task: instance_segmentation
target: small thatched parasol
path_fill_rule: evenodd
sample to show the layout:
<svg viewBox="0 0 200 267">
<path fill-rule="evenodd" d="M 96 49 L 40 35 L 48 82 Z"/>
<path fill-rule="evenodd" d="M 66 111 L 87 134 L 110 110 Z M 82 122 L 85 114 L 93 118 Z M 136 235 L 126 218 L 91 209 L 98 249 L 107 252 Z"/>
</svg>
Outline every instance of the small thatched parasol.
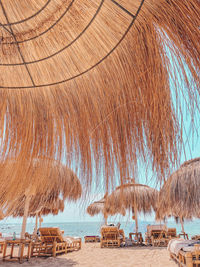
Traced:
<svg viewBox="0 0 200 267">
<path fill-rule="evenodd" d="M 38 200 L 38 196 L 37 195 L 33 197 L 32 197 L 30 202 L 29 205 L 28 216 L 33 217 L 36 219 L 35 226 L 34 234 L 35 236 L 38 228 L 38 217 L 39 217 L 40 225 L 39 227 L 41 227 L 41 217 L 44 216 L 51 214 L 56 215 L 60 212 L 63 212 L 64 210 L 64 200 L 59 198 L 52 201 L 52 200 L 49 196 L 46 200 L 43 198 L 44 201 L 43 206 L 40 201 L 40 208 L 39 206 L 35 204 Z M 26 207 L 20 207 L 13 212 L 12 216 L 15 217 L 23 217 L 24 215 L 24 208 Z M 37 210 L 36 208 L 37 206 Z"/>
<path fill-rule="evenodd" d="M 155 189 L 143 184 L 128 183 L 120 186 L 116 188 L 116 190 L 110 195 L 107 198 L 105 209 L 105 211 L 109 214 L 113 215 L 117 213 L 123 213 L 124 210 L 129 209 L 127 210 L 132 210 L 133 216 L 132 218 L 135 219 L 136 229 L 136 234 L 138 231 L 138 221 L 137 214 L 138 212 L 149 213 L 156 209 L 158 195 L 158 191 Z"/>
<path fill-rule="evenodd" d="M 187 219 L 191 219 L 193 217 L 200 217 L 200 158 L 196 158 L 191 160 L 190 160 L 181 165 L 179 169 L 172 174 L 167 180 L 160 191 L 159 198 L 159 204 L 156 216 L 158 220 L 159 219 L 163 219 L 170 216 L 179 217 L 183 226 L 183 218 Z"/>
<path fill-rule="evenodd" d="M 101 200 L 97 201 L 94 202 L 87 207 L 87 213 L 92 216 L 96 215 L 100 213 L 102 213 L 104 217 L 105 221 L 105 226 L 107 223 L 107 215 L 105 211 L 105 205 L 107 193 L 106 196 L 104 196 Z"/>
<path fill-rule="evenodd" d="M 18 163 L 15 161 L 10 161 L 5 164 L 0 164 L 0 172 L 3 177 L 7 180 L 7 184 L 0 184 L 1 193 L 0 196 L 0 202 L 3 211 L 8 215 L 12 214 L 12 212 L 18 208 L 23 208 L 25 202 L 26 196 L 37 196 L 36 201 L 32 202 L 32 210 L 44 205 L 44 199 L 45 201 L 49 198 L 52 202 L 56 199 L 61 195 L 63 199 L 76 200 L 80 197 L 82 192 L 82 188 L 79 180 L 75 173 L 65 165 L 58 162 L 58 161 L 46 159 L 38 159 L 31 162 L 25 161 L 22 166 L 23 170 L 23 174 L 25 172 L 26 176 L 19 179 L 16 179 L 22 174 L 21 169 L 17 169 Z"/>
<path fill-rule="evenodd" d="M 19 165 L 15 161 L 11 161 L 6 166 L 13 170 L 13 176 L 5 176 L 8 180 L 7 185 L 3 184 L 1 190 L 0 196 L 4 201 L 2 207 L 3 212 L 8 216 L 14 214 L 23 214 L 24 216 L 22 228 L 22 238 L 23 238 L 25 231 L 27 217 L 30 212 L 34 213 L 39 210 L 47 204 L 52 205 L 62 196 L 63 202 L 66 198 L 69 200 L 76 200 L 81 197 L 82 188 L 80 182 L 74 172 L 68 168 L 64 165 L 56 161 L 50 160 L 38 159 L 30 163 L 26 161 L 24 162 L 23 167 L 26 171 L 26 175 L 25 179 L 29 182 L 29 186 L 27 188 L 23 183 L 24 179 L 20 179 L 16 181 L 15 176 L 20 175 L 16 172 L 19 170 L 14 168 Z M 7 169 L 2 168 L 6 165 L 2 164 L 2 166 L 0 166 L 2 173 L 7 174 Z M 10 169 L 9 172 L 10 175 Z"/>
<path fill-rule="evenodd" d="M 11 157 L 18 159 L 18 169 L 21 168 L 21 173 L 17 180 L 27 176 L 22 164 L 25 159 L 31 160 L 43 156 L 61 159 L 64 152 L 68 167 L 76 160 L 81 162 L 82 173 L 90 186 L 94 169 L 98 172 L 101 166 L 105 174 L 105 184 L 110 185 L 108 177 L 112 177 L 117 167 L 122 178 L 137 167 L 139 156 L 152 159 L 153 169 L 163 173 L 175 162 L 178 156 L 179 126 L 181 107 L 175 114 L 172 96 L 176 95 L 177 108 L 179 105 L 179 92 L 184 91 L 184 97 L 188 94 L 188 108 L 198 105 L 198 90 L 200 82 L 200 47 L 199 43 L 200 7 L 199 0 L 107 0 L 83 0 L 79 1 L 59 0 L 28 0 L 24 1 L 0 0 L 0 19 L 1 23 L 0 42 L 1 57 L 0 66 L 0 124 L 1 158 L 5 161 Z M 177 83 L 181 76 L 182 84 Z M 171 89 L 176 91 L 171 95 Z"/>
</svg>

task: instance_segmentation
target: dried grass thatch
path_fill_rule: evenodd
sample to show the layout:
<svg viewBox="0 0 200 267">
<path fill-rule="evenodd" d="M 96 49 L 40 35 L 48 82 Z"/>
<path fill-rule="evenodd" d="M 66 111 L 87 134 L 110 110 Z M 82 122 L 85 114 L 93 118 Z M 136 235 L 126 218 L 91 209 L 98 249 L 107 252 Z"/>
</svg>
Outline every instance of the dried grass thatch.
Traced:
<svg viewBox="0 0 200 267">
<path fill-rule="evenodd" d="M 56 215 L 60 212 L 63 212 L 64 210 L 64 201 L 60 199 L 55 203 L 54 201 L 54 203 L 50 205 L 45 205 L 47 206 L 43 207 L 39 213 L 39 216 L 46 216 L 50 214 Z"/>
<path fill-rule="evenodd" d="M 53 201 L 49 199 L 48 199 L 42 203 L 41 202 L 37 203 L 38 199 L 36 195 L 35 197 L 32 197 L 29 205 L 29 209 L 28 216 L 32 217 L 36 217 L 35 216 L 37 212 L 38 216 L 45 216 L 51 214 L 56 215 L 60 212 L 63 212 L 64 210 L 64 200 L 59 198 Z M 20 205 L 18 205 L 18 208 L 14 210 L 13 214 L 11 215 L 14 217 L 23 217 L 24 215 L 24 207 L 23 207 Z"/>
<path fill-rule="evenodd" d="M 17 161 L 10 161 L 5 164 L 0 164 L 0 188 L 1 192 L 0 197 L 0 202 L 3 212 L 8 216 L 12 214 L 14 210 L 24 209 L 24 204 L 27 196 L 31 196 L 32 202 L 30 198 L 30 210 L 38 210 L 41 206 L 45 206 L 46 202 L 50 204 L 54 203 L 60 196 L 64 201 L 67 197 L 68 200 L 76 200 L 80 197 L 82 192 L 82 188 L 79 180 L 75 173 L 64 165 L 56 161 L 40 159 L 34 160 L 31 164 L 27 161 L 24 162 L 20 169 Z M 3 182 L 7 180 L 6 184 Z"/>
<path fill-rule="evenodd" d="M 171 216 L 189 219 L 193 217 L 200 217 L 200 158 L 195 158 L 195 159 L 188 161 L 181 165 L 179 169 L 176 171 L 169 177 L 160 191 L 159 204 L 157 214 L 157 219 L 163 219 L 166 217 Z"/>
<path fill-rule="evenodd" d="M 113 215 L 127 209 L 131 210 L 135 207 L 136 208 L 138 212 L 149 213 L 153 212 L 152 211 L 152 210 L 156 210 L 156 208 L 158 197 L 158 192 L 157 190 L 146 185 L 132 183 L 128 183 L 118 187 L 116 189 L 112 194 L 107 197 L 106 206 L 105 204 L 105 209 L 107 213 Z"/>
<path fill-rule="evenodd" d="M 105 200 L 106 202 L 105 198 L 100 199 L 102 200 L 96 201 L 94 202 L 87 207 L 87 213 L 92 216 L 96 215 L 100 213 L 102 213 L 104 216 L 104 210 Z"/>
<path fill-rule="evenodd" d="M 85 0 L 79 1 L 59 0 L 49 1 L 39 0 L 14 1 L 0 1 L 1 38 L 0 87 L 0 124 L 1 158 L 6 160 L 11 157 L 16 157 L 21 173 L 21 178 L 26 177 L 26 172 L 23 168 L 23 161 L 45 156 L 60 159 L 64 154 L 68 167 L 75 159 L 81 162 L 82 177 L 87 177 L 88 187 L 92 178 L 92 169 L 98 171 L 102 166 L 105 176 L 105 187 L 109 186 L 108 177 L 112 177 L 116 166 L 123 178 L 136 167 L 138 156 L 152 159 L 153 169 L 164 174 L 170 163 L 176 162 L 179 139 L 179 98 L 176 99 L 178 113 L 174 112 L 170 88 L 170 83 L 177 96 L 182 89 L 184 96 L 189 95 L 188 105 L 193 108 L 196 102 L 200 80 L 200 45 L 199 41 L 200 9 L 200 0 Z M 177 84 L 182 73 L 182 88 Z M 93 158 L 96 166 L 92 168 Z"/>
</svg>

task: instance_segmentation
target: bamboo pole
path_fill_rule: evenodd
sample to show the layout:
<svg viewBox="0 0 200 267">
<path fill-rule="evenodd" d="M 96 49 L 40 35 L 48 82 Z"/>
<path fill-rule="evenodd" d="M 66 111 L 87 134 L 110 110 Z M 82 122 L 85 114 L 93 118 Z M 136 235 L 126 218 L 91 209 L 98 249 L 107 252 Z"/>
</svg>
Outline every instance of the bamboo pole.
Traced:
<svg viewBox="0 0 200 267">
<path fill-rule="evenodd" d="M 182 230 L 182 233 L 186 232 L 184 230 L 184 226 L 183 217 L 180 217 L 180 221 Z"/>
<path fill-rule="evenodd" d="M 27 220 L 29 210 L 29 206 L 31 197 L 30 195 L 28 196 L 26 196 L 25 202 L 24 213 L 22 225 L 21 235 L 21 239 L 25 239 L 26 226 Z M 21 258 L 22 247 L 23 245 L 24 244 L 20 243 L 18 254 L 18 257 Z"/>
<path fill-rule="evenodd" d="M 40 214 L 39 217 L 39 228 L 41 228 L 42 218 Z"/>
<path fill-rule="evenodd" d="M 32 196 L 27 196 L 25 202 L 24 213 L 22 226 L 21 235 L 21 239 L 25 239 L 26 226 L 27 220 L 29 209 L 29 205 L 31 197 Z"/>
<path fill-rule="evenodd" d="M 33 235 L 36 236 L 37 235 L 38 223 L 38 212 L 36 212 L 36 217 L 35 215 L 36 218 L 35 223 L 35 227 Z"/>
<path fill-rule="evenodd" d="M 105 215 L 104 214 L 105 224 L 106 226 L 107 224 L 107 217 L 109 216 Z"/>
<path fill-rule="evenodd" d="M 132 217 L 135 221 L 135 232 L 138 233 L 138 223 L 137 212 L 137 208 L 136 203 L 134 203 L 134 207 L 132 209 Z"/>
</svg>

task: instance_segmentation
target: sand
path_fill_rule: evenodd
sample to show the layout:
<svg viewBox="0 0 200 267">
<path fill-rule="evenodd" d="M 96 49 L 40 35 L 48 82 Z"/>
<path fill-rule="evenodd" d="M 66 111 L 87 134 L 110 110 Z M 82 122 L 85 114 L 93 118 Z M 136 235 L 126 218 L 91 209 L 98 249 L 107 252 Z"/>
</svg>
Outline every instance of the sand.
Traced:
<svg viewBox="0 0 200 267">
<path fill-rule="evenodd" d="M 68 267 L 133 267 L 176 267 L 178 266 L 174 261 L 170 259 L 169 254 L 166 248 L 139 247 L 108 248 L 100 248 L 100 243 L 89 243 L 85 244 L 83 243 L 81 250 L 72 252 L 64 255 L 59 256 L 55 258 L 50 257 L 48 258 L 32 258 L 21 265 L 17 262 L 3 262 L 1 258 L 0 262 L 0 266 L 9 267 L 13 266 L 32 267 Z"/>
</svg>

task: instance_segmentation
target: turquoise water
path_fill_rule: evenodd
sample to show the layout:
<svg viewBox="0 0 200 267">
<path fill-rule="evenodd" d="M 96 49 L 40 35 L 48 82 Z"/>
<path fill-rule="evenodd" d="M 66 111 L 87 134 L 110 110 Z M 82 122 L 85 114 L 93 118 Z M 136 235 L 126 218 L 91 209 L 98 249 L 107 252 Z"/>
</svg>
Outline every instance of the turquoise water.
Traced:
<svg viewBox="0 0 200 267">
<path fill-rule="evenodd" d="M 66 223 L 44 223 L 43 222 L 42 227 L 58 227 L 63 230 L 65 235 L 74 236 L 78 236 L 83 238 L 86 235 L 100 235 L 100 228 L 103 223 L 101 222 L 68 222 Z M 21 229 L 21 225 L 20 224 L 8 223 L 0 223 L 0 232 L 2 232 L 3 236 L 12 236 L 14 231 L 19 237 Z M 185 232 L 187 232 L 188 233 L 190 237 L 196 234 L 200 234 L 200 220 L 194 220 L 196 221 L 189 222 L 185 222 L 184 224 L 185 228 Z M 122 222 L 121 224 L 121 228 L 125 230 L 125 235 L 128 237 L 129 232 L 133 232 L 135 226 L 133 222 Z M 153 224 L 155 223 L 144 221 L 139 221 L 139 231 L 140 231 L 144 234 L 146 231 L 146 226 L 149 224 Z M 181 225 L 174 222 L 168 222 L 167 225 L 169 227 L 176 227 L 177 231 L 177 233 L 181 232 Z M 27 232 L 32 233 L 34 229 L 34 224 L 32 223 L 28 223 L 27 226 Z"/>
</svg>

